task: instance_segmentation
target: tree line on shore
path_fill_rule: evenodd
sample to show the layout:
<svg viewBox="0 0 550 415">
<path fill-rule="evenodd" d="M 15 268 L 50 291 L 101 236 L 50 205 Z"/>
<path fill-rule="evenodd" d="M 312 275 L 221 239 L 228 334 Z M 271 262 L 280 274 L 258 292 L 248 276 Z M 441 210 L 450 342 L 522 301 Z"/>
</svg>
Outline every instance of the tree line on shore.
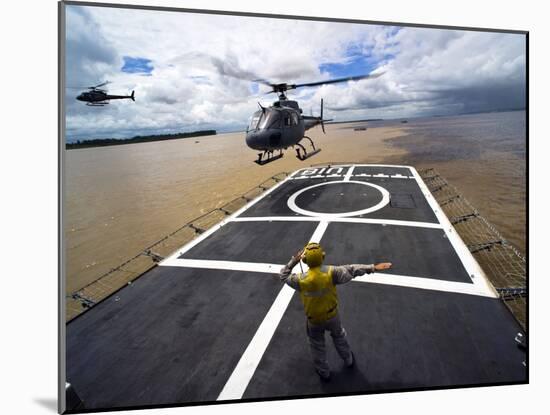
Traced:
<svg viewBox="0 0 550 415">
<path fill-rule="evenodd" d="M 147 135 L 143 136 L 139 135 L 131 138 L 125 139 L 106 138 L 102 139 L 78 140 L 74 142 L 66 143 L 66 149 L 70 149 L 105 146 L 118 145 L 137 143 L 168 140 L 212 135 L 216 135 L 216 130 L 202 130 L 190 132 L 169 134 L 163 134 Z"/>
</svg>

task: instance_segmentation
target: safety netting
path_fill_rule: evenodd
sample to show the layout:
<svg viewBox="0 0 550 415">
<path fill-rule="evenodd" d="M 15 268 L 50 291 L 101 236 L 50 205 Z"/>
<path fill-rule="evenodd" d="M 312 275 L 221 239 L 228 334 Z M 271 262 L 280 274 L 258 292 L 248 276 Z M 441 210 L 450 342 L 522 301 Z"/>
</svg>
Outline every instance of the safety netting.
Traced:
<svg viewBox="0 0 550 415">
<path fill-rule="evenodd" d="M 527 272 L 526 258 L 508 241 L 504 238 L 490 222 L 479 213 L 463 195 L 432 168 L 418 172 L 434 197 L 449 219 L 460 236 L 484 271 L 490 281 L 500 295 L 501 299 L 512 313 L 525 331 L 526 328 L 527 298 Z"/>
</svg>

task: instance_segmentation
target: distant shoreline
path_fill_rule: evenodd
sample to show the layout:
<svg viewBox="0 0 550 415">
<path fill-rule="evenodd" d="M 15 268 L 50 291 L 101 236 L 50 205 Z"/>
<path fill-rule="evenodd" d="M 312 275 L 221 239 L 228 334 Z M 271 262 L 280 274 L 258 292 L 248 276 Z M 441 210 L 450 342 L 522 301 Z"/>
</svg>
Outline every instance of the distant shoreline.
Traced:
<svg viewBox="0 0 550 415">
<path fill-rule="evenodd" d="M 384 119 L 380 118 L 377 118 L 373 119 L 362 119 L 346 121 L 326 121 L 325 123 L 326 125 L 331 124 L 335 124 L 354 123 L 370 122 L 379 121 L 384 121 Z"/>
<path fill-rule="evenodd" d="M 66 143 L 66 150 L 75 149 L 88 148 L 110 146 L 159 141 L 173 140 L 194 137 L 208 136 L 217 134 L 217 130 L 201 130 L 191 132 L 170 134 L 137 136 L 127 139 L 116 139 L 112 138 L 102 139 L 80 140 L 70 143 Z"/>
</svg>

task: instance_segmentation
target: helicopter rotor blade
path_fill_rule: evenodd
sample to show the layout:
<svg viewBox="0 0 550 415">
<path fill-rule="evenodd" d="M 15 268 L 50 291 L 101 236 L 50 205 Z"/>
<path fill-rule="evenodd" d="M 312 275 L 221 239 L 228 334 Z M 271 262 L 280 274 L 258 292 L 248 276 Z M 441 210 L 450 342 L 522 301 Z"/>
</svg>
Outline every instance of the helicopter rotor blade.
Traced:
<svg viewBox="0 0 550 415">
<path fill-rule="evenodd" d="M 377 74 L 372 74 L 353 76 L 328 80 L 309 83 L 297 84 L 289 85 L 290 89 L 302 87 L 309 87 L 343 82 L 351 81 L 355 81 L 363 79 L 371 79 L 378 78 L 385 73 L 379 73 Z"/>
<path fill-rule="evenodd" d="M 110 81 L 106 81 L 104 82 L 99 84 L 95 86 L 89 87 L 87 88 L 90 89 L 96 89 L 106 85 L 110 83 Z"/>
<path fill-rule="evenodd" d="M 271 90 L 264 94 L 276 93 L 284 95 L 284 92 L 298 88 L 303 87 L 312 87 L 321 85 L 338 83 L 352 81 L 356 81 L 364 79 L 374 79 L 382 76 L 384 72 L 380 73 L 374 74 L 373 73 L 362 75 L 352 76 L 308 83 L 295 84 L 279 83 L 273 83 L 261 78 L 257 78 L 252 80 L 251 82 L 259 83 L 270 87 Z M 233 77 L 237 77 L 237 76 L 226 74 Z M 245 79 L 239 76 L 238 78 Z"/>
<path fill-rule="evenodd" d="M 254 82 L 262 84 L 268 86 L 273 87 L 274 84 L 273 84 L 268 81 L 264 79 L 253 79 L 252 82 Z"/>
</svg>

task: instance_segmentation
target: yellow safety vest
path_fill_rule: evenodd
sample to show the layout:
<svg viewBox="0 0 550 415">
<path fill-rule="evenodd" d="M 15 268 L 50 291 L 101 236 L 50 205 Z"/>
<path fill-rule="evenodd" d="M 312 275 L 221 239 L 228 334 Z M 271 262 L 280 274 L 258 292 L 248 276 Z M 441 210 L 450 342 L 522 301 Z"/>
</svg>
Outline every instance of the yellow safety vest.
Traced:
<svg viewBox="0 0 550 415">
<path fill-rule="evenodd" d="M 313 323 L 321 323 L 335 316 L 337 312 L 338 301 L 336 288 L 332 279 L 332 267 L 321 266 L 321 267 L 310 268 L 306 274 L 302 274 L 299 280 L 300 294 L 304 309 L 309 321 Z"/>
</svg>

